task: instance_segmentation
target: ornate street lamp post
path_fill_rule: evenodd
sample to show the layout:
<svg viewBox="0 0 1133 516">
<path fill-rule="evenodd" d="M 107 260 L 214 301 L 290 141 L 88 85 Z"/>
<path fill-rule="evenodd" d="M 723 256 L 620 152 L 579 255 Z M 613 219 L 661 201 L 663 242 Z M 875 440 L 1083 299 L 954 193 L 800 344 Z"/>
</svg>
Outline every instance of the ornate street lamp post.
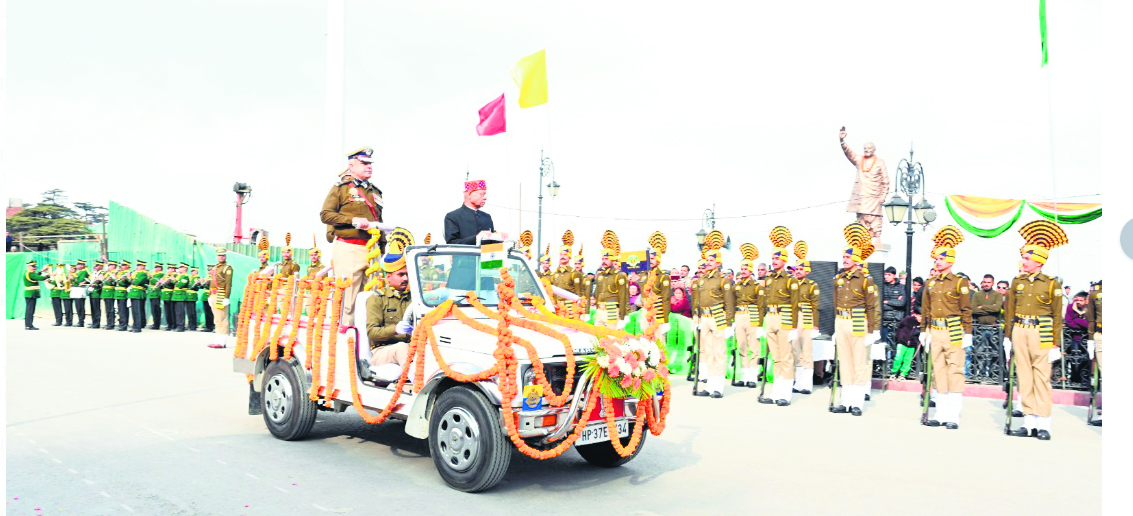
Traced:
<svg viewBox="0 0 1133 516">
<path fill-rule="evenodd" d="M 556 197 L 559 190 L 560 186 L 554 179 L 554 168 L 553 163 L 550 158 L 543 155 L 541 150 L 541 158 L 539 170 L 539 178 L 537 184 L 539 189 L 538 218 L 537 232 L 536 255 L 538 258 L 538 253 L 542 252 L 541 237 L 542 208 L 543 198 L 543 187 L 542 182 L 544 177 L 551 176 L 551 181 L 545 185 L 549 190 L 552 198 Z"/>
<path fill-rule="evenodd" d="M 883 206 L 888 220 L 895 225 L 905 222 L 907 242 L 906 253 L 906 280 L 905 284 L 906 302 L 906 316 L 912 312 L 912 257 L 913 223 L 919 224 L 923 227 L 936 220 L 936 213 L 926 197 L 924 172 L 920 163 L 913 160 L 913 151 L 911 147 L 909 159 L 901 159 L 896 171 L 894 194 Z M 914 206 L 911 201 L 920 193 L 921 201 Z M 908 200 L 899 195 L 898 190 L 907 196 Z"/>
</svg>

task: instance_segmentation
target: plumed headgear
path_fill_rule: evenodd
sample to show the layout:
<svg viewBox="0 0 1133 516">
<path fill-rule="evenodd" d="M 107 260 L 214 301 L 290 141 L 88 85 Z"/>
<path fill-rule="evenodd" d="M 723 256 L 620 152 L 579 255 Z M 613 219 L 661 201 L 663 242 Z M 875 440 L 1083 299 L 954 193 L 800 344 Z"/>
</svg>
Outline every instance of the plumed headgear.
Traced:
<svg viewBox="0 0 1133 516">
<path fill-rule="evenodd" d="M 720 251 L 723 247 L 725 243 L 725 235 L 720 231 L 714 229 L 707 234 L 705 238 L 702 254 L 706 261 L 709 256 L 714 257 L 718 264 L 722 261 L 722 254 Z"/>
<path fill-rule="evenodd" d="M 580 266 L 585 267 L 585 262 L 583 252 L 583 245 L 584 244 L 580 243 L 580 247 L 575 259 L 575 263 Z"/>
<path fill-rule="evenodd" d="M 759 254 L 758 249 L 754 244 L 748 243 L 743 243 L 739 249 L 742 257 L 741 266 L 746 266 L 750 269 L 754 269 L 754 260 L 758 258 Z"/>
<path fill-rule="evenodd" d="M 864 261 L 866 256 L 863 252 L 866 246 L 872 247 L 871 241 L 871 236 L 868 229 L 863 225 L 857 222 L 847 225 L 844 229 L 844 235 L 847 246 L 844 253 L 850 255 L 855 262 L 860 264 Z"/>
<path fill-rule="evenodd" d="M 562 237 L 562 241 L 563 245 L 560 247 L 560 252 L 566 252 L 569 258 L 572 254 L 572 247 L 574 243 L 574 236 L 572 231 L 568 229 L 564 233 Z"/>
<path fill-rule="evenodd" d="M 809 273 L 811 270 L 810 262 L 806 258 L 808 251 L 808 246 L 805 241 L 797 241 L 794 246 L 794 254 L 798 260 L 796 266 L 804 270 Z"/>
<path fill-rule="evenodd" d="M 405 254 L 405 249 L 414 243 L 413 236 L 408 230 L 398 227 L 390 235 L 387 240 L 386 253 L 381 260 L 380 266 L 382 270 L 387 273 L 392 273 L 406 267 Z"/>
<path fill-rule="evenodd" d="M 545 250 L 544 254 L 540 258 L 540 264 L 544 263 L 549 264 L 551 263 L 550 250 L 550 243 L 548 243 Z"/>
<path fill-rule="evenodd" d="M 1064 230 L 1056 223 L 1046 220 L 1034 220 L 1022 226 L 1019 231 L 1027 243 L 1020 250 L 1022 257 L 1030 256 L 1034 261 L 1045 264 L 1049 256 L 1049 251 L 1054 248 L 1068 243 L 1068 238 Z"/>
<path fill-rule="evenodd" d="M 267 259 L 269 256 L 269 243 L 266 236 L 260 239 L 258 243 L 259 253 L 259 257 L 262 259 Z"/>
<path fill-rule="evenodd" d="M 791 243 L 793 239 L 789 229 L 784 226 L 777 226 L 771 230 L 769 237 L 772 243 L 773 247 L 771 254 L 772 259 L 777 258 L 786 261 L 789 259 L 787 247 Z"/>
<path fill-rule="evenodd" d="M 932 259 L 943 256 L 948 263 L 955 263 L 956 257 L 956 252 L 955 247 L 964 241 L 964 236 L 957 227 L 950 225 L 946 225 L 938 230 L 932 239 L 934 243 L 934 247 L 931 253 Z"/>
<path fill-rule="evenodd" d="M 663 255 L 667 250 L 667 241 L 663 233 L 656 231 L 650 235 L 648 239 L 648 243 L 650 247 L 656 255 Z"/>
<path fill-rule="evenodd" d="M 619 260 L 621 251 L 620 250 L 620 242 L 615 232 L 611 230 L 606 230 L 603 235 L 601 241 L 603 248 L 602 254 L 603 258 L 609 257 L 615 262 Z"/>
</svg>

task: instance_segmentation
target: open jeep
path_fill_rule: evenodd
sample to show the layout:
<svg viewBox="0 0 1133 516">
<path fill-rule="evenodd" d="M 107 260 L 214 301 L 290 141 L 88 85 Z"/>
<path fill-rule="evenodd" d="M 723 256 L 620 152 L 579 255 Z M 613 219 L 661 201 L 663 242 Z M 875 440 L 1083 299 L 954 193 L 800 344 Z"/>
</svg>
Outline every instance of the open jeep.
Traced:
<svg viewBox="0 0 1133 516">
<path fill-rule="evenodd" d="M 659 435 L 668 409 L 669 391 L 663 353 L 650 341 L 558 316 L 542 302 L 551 298 L 522 253 L 508 248 L 501 268 L 482 269 L 480 247 L 452 245 L 406 247 L 405 254 L 412 302 L 405 317 L 414 327 L 407 364 L 372 366 L 369 342 L 366 335 L 366 302 L 373 293 L 364 290 L 355 302 L 356 326 L 338 331 L 342 295 L 349 281 L 333 278 L 251 277 L 243 298 L 238 325 L 234 370 L 246 374 L 250 383 L 249 413 L 262 413 L 268 431 L 281 440 L 301 440 L 313 427 L 318 409 L 341 412 L 352 405 L 367 422 L 377 424 L 389 417 L 404 420 L 407 434 L 428 441 L 429 451 L 442 478 L 455 489 L 472 492 L 489 489 L 500 481 L 508 468 L 514 446 L 533 458 L 552 458 L 574 445 L 585 460 L 600 467 L 616 467 L 631 461 L 642 449 L 646 428 Z"/>
</svg>

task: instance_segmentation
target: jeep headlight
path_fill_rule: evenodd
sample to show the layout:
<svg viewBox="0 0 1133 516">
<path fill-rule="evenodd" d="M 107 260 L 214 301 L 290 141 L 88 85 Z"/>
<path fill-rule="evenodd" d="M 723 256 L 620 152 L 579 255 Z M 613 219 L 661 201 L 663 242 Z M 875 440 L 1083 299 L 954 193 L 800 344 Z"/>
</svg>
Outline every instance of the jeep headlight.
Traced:
<svg viewBox="0 0 1133 516">
<path fill-rule="evenodd" d="M 522 386 L 531 385 L 535 383 L 535 372 L 534 367 L 530 365 L 526 367 L 522 376 Z"/>
</svg>

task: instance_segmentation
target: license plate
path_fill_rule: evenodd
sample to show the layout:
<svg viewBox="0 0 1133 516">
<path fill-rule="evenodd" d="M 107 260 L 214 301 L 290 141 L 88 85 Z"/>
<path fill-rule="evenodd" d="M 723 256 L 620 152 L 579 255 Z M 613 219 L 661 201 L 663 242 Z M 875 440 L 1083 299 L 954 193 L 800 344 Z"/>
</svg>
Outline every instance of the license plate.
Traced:
<svg viewBox="0 0 1133 516">
<path fill-rule="evenodd" d="M 599 423 L 591 423 L 586 426 L 576 443 L 578 445 L 584 445 L 609 441 L 610 437 L 607 423 L 604 421 Z M 616 426 L 619 438 L 629 437 L 629 420 L 616 421 Z"/>
</svg>

